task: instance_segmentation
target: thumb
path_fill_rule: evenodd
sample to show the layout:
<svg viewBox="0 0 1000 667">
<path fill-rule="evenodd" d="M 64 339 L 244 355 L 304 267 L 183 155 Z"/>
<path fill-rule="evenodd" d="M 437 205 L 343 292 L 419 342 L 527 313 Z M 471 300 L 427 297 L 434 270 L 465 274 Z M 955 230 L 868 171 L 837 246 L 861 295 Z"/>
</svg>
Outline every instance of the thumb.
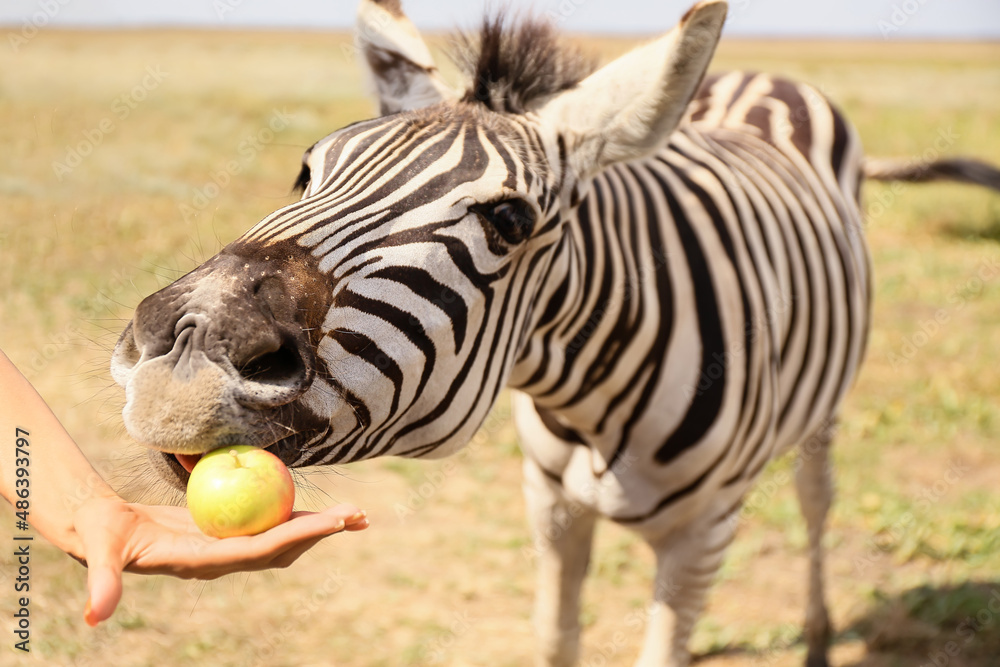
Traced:
<svg viewBox="0 0 1000 667">
<path fill-rule="evenodd" d="M 103 563 L 88 561 L 88 583 L 89 595 L 84 614 L 84 620 L 92 627 L 109 618 L 116 608 L 122 593 L 121 568 L 107 562 Z"/>
<path fill-rule="evenodd" d="M 77 513 L 75 524 L 81 540 L 85 559 L 88 570 L 88 588 L 89 594 L 84 613 L 84 620 L 92 627 L 109 618 L 114 611 L 121 597 L 122 591 L 122 575 L 123 563 L 121 538 L 111 526 L 111 522 L 105 505 L 97 503 Z"/>
</svg>

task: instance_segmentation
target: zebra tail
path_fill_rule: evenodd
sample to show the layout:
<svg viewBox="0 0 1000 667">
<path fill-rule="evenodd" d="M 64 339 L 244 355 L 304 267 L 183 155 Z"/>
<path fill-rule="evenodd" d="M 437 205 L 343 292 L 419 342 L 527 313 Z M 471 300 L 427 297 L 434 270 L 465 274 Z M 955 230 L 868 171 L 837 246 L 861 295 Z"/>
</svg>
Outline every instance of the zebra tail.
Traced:
<svg viewBox="0 0 1000 667">
<path fill-rule="evenodd" d="M 951 181 L 983 186 L 1000 192 L 1000 170 L 992 165 L 974 158 L 952 158 L 930 161 L 890 158 L 866 158 L 863 164 L 864 178 L 881 181 L 904 181 L 914 183 L 922 183 L 938 181 Z"/>
</svg>

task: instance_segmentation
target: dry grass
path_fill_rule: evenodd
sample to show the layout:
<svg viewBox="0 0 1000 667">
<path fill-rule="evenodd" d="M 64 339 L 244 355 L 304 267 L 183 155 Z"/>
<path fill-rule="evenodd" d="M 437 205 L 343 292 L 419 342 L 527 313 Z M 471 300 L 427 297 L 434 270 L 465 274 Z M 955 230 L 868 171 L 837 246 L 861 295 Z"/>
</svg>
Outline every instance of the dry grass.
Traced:
<svg viewBox="0 0 1000 667">
<path fill-rule="evenodd" d="M 371 113 L 346 37 L 322 34 L 157 32 L 87 33 L 44 31 L 17 53 L 0 51 L 0 141 L 6 156 L 0 171 L 0 345 L 33 380 L 92 459 L 114 467 L 113 483 L 142 482 L 142 458 L 120 429 L 120 396 L 107 375 L 108 351 L 139 298 L 192 268 L 270 211 L 286 202 L 302 149 L 330 130 Z M 956 642 L 951 667 L 988 667 L 1000 652 L 1000 620 L 988 600 L 1000 590 L 1000 464 L 994 447 L 1000 439 L 1000 197 L 960 187 L 906 187 L 898 191 L 872 185 L 865 192 L 872 212 L 868 226 L 877 278 L 875 326 L 866 366 L 848 405 L 838 447 L 839 497 L 829 534 L 831 603 L 837 628 L 836 665 L 918 667 Z M 332 537 L 287 571 L 237 576 L 206 584 L 128 575 L 124 603 L 112 623 L 93 631 L 81 623 L 85 570 L 52 548 L 39 548 L 33 563 L 33 661 L 14 654 L 8 634 L 0 662 L 92 665 L 524 665 L 530 662 L 531 563 L 521 554 L 526 542 L 515 439 L 501 407 L 482 445 L 462 453 L 450 474 L 438 463 L 383 460 L 309 474 L 303 506 L 347 499 L 369 509 L 374 526 L 363 534 Z M 717 66 L 779 71 L 811 81 L 839 102 L 858 126 L 871 154 L 922 155 L 944 130 L 954 136 L 949 152 L 974 153 L 1000 163 L 1000 46 L 729 42 L 721 48 Z M 789 485 L 780 483 L 789 461 L 778 461 L 765 475 L 760 508 L 749 512 L 694 641 L 705 665 L 800 665 L 804 649 L 798 641 L 805 577 L 804 533 Z M 620 528 L 604 525 L 586 595 L 584 664 L 629 664 L 639 644 L 626 622 L 646 601 L 652 562 L 643 546 Z M 107 118 L 115 124 L 89 156 L 60 181 L 52 167 Z M 120 119 L 115 101 L 141 84 L 149 66 L 169 74 Z M 241 152 L 240 143 L 272 122 L 275 108 L 289 113 L 289 125 L 258 151 Z M 233 159 L 241 171 L 199 210 L 197 194 Z M 11 613 L 9 554 L 0 575 L 0 615 Z M 607 57 L 627 47 L 622 40 L 589 39 L 585 42 Z M 941 311 L 947 321 L 928 335 L 920 327 Z M 978 615 L 983 630 L 968 635 L 963 620 Z M 0 524 L 0 541 L 9 545 L 11 520 Z M 398 509 L 408 502 L 415 511 L 401 518 Z"/>
</svg>

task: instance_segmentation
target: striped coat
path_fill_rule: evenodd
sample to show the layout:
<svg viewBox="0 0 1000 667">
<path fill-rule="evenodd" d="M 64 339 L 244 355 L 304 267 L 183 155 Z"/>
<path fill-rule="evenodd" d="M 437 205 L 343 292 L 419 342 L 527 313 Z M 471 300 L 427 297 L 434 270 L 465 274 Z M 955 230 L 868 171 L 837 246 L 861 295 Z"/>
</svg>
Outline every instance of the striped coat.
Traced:
<svg viewBox="0 0 1000 667">
<path fill-rule="evenodd" d="M 823 524 L 833 495 L 827 454 L 838 409 L 863 357 L 870 316 L 871 281 L 858 198 L 863 175 L 921 181 L 946 178 L 1000 187 L 1000 171 L 968 160 L 941 160 L 929 165 L 865 164 L 856 134 L 840 113 L 812 87 L 761 74 L 704 75 L 725 20 L 725 1 L 707 0 L 690 9 L 673 31 L 597 70 L 558 42 L 550 25 L 529 21 L 510 27 L 499 17 L 466 43 L 468 86 L 463 94 L 448 86 L 397 0 L 361 0 L 358 43 L 378 90 L 381 116 L 339 129 L 307 150 L 297 182 L 303 198 L 271 214 L 199 268 L 141 303 L 115 349 L 111 372 L 127 394 L 123 419 L 130 434 L 151 448 L 151 462 L 166 480 L 182 490 L 194 461 L 206 451 L 235 441 L 265 447 L 293 467 L 342 463 L 378 456 L 438 457 L 455 452 L 470 441 L 504 388 L 510 386 L 524 455 L 525 492 L 539 576 L 535 610 L 540 665 L 572 665 L 578 657 L 580 596 L 598 516 L 636 528 L 654 550 L 657 567 L 639 665 L 681 667 L 689 661 L 687 641 L 734 530 L 741 500 L 769 459 L 802 443 L 795 483 L 808 528 L 810 560 L 806 631 L 807 667 L 825 667 L 830 628 L 823 594 Z"/>
<path fill-rule="evenodd" d="M 747 484 L 775 454 L 809 437 L 829 421 L 855 375 L 863 353 L 869 321 L 869 269 L 857 199 L 861 168 L 859 139 L 843 118 L 814 88 L 763 75 L 734 72 L 709 78 L 696 96 L 685 120 L 666 146 L 650 158 L 613 166 L 597 176 L 569 226 L 535 309 L 544 313 L 521 353 L 510 384 L 532 396 L 544 423 L 570 442 L 590 445 L 592 463 L 573 468 L 584 488 L 599 481 L 603 471 L 631 452 L 635 473 L 618 470 L 617 477 L 639 476 L 599 506 L 603 514 L 634 524 L 699 491 L 732 488 L 731 502 L 737 503 Z M 566 464 L 550 451 L 536 453 L 528 449 L 550 476 L 561 478 Z"/>
</svg>

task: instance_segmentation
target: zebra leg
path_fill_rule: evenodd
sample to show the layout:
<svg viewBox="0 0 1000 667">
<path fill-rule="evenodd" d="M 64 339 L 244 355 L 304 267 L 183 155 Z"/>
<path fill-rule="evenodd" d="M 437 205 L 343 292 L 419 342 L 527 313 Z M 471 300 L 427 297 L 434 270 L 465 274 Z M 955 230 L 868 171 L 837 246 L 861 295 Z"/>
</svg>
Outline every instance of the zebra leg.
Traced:
<svg viewBox="0 0 1000 667">
<path fill-rule="evenodd" d="M 707 593 L 723 560 L 726 548 L 732 540 L 735 526 L 729 515 L 710 512 L 661 540 L 650 542 L 656 554 L 657 567 L 653 602 L 649 608 L 644 646 L 636 667 L 685 667 L 690 661 L 688 642 L 694 625 L 703 608 Z"/>
<path fill-rule="evenodd" d="M 576 663 L 579 651 L 580 625 L 580 593 L 589 563 L 596 514 L 578 503 L 567 500 L 558 485 L 546 477 L 532 461 L 526 457 L 524 467 L 525 480 L 524 490 L 529 518 L 533 532 L 537 570 L 537 577 L 534 624 L 539 647 L 538 665 L 545 667 L 568 667 Z"/>
<path fill-rule="evenodd" d="M 829 448 L 835 427 L 832 421 L 801 446 L 796 474 L 796 488 L 801 509 L 807 524 L 809 547 L 809 574 L 808 597 L 805 625 L 805 635 L 808 649 L 806 667 L 828 667 L 827 649 L 831 636 L 831 627 L 825 601 L 823 573 L 823 551 L 822 540 L 825 521 L 833 496 L 831 472 L 829 462 Z"/>
</svg>

